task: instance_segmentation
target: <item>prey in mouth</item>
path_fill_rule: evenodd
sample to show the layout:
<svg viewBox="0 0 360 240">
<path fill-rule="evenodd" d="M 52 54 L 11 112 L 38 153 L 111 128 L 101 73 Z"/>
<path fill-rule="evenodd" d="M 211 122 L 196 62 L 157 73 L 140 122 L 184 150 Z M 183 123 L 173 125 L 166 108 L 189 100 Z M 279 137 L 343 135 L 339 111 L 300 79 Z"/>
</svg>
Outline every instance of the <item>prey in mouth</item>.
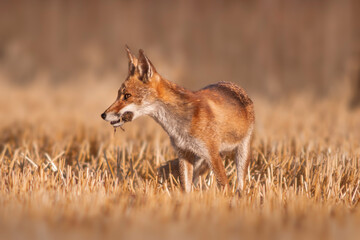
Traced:
<svg viewBox="0 0 360 240">
<path fill-rule="evenodd" d="M 114 128 L 114 132 L 116 132 L 116 128 L 118 127 L 122 130 L 125 131 L 122 127 L 122 126 L 124 123 L 132 121 L 134 114 L 131 112 L 126 112 L 117 120 L 111 121 L 110 123 Z"/>
</svg>

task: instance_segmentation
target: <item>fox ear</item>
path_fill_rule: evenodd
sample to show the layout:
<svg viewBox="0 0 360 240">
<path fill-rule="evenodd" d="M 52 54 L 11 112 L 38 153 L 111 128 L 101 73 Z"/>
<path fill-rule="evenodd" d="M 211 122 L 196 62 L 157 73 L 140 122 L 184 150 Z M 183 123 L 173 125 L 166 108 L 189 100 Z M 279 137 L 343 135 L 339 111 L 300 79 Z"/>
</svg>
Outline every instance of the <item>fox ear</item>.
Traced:
<svg viewBox="0 0 360 240">
<path fill-rule="evenodd" d="M 125 49 L 126 49 L 129 60 L 129 74 L 132 75 L 133 75 L 138 64 L 138 59 L 134 56 L 136 55 L 133 55 L 129 47 L 127 46 L 129 45 L 125 45 Z"/>
<path fill-rule="evenodd" d="M 140 80 L 141 80 L 146 83 L 146 82 L 150 81 L 151 78 L 156 71 L 155 67 L 153 65 L 149 59 L 147 58 L 142 49 L 140 49 L 139 52 L 139 57 L 138 64 L 137 66 L 140 78 Z"/>
</svg>

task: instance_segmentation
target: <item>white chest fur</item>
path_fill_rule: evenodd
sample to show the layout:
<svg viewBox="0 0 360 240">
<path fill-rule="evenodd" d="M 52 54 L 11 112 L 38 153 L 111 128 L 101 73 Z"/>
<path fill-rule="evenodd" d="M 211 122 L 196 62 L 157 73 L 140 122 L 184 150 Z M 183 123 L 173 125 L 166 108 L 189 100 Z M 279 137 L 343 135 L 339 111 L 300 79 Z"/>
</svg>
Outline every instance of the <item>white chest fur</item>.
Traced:
<svg viewBox="0 0 360 240">
<path fill-rule="evenodd" d="M 189 151 L 201 158 L 208 158 L 208 151 L 206 148 L 204 143 L 200 140 L 191 135 L 188 130 L 190 124 L 189 120 L 180 118 L 176 114 L 169 111 L 166 107 L 159 105 L 153 113 L 148 115 L 153 117 L 163 128 L 167 132 L 170 137 L 171 142 L 175 149 L 185 151 Z"/>
</svg>

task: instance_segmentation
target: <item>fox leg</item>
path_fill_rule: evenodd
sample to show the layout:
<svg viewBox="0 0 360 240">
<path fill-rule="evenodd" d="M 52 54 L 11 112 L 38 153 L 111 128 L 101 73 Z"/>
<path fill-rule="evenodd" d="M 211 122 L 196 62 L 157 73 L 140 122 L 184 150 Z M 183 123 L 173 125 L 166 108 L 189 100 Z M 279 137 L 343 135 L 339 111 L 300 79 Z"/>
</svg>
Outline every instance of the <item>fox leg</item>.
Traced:
<svg viewBox="0 0 360 240">
<path fill-rule="evenodd" d="M 184 192 L 189 192 L 191 191 L 192 182 L 193 178 L 193 161 L 183 157 L 179 157 L 179 164 L 180 182 L 181 186 Z"/>
<path fill-rule="evenodd" d="M 176 179 L 180 177 L 179 161 L 178 157 L 177 159 L 169 160 L 160 166 L 157 170 L 159 178 L 159 181 L 162 182 L 168 180 L 171 176 L 171 175 Z M 194 162 L 193 169 L 193 179 L 192 181 L 196 186 L 200 175 L 202 175 L 206 173 L 209 169 L 209 165 L 208 164 L 203 158 L 200 158 Z"/>
<path fill-rule="evenodd" d="M 228 179 L 226 175 L 224 164 L 219 154 L 218 153 L 211 155 L 210 165 L 213 172 L 216 178 L 218 183 L 223 187 L 227 187 L 228 185 Z"/>
<path fill-rule="evenodd" d="M 235 160 L 237 171 L 238 186 L 237 187 L 238 190 L 242 190 L 244 186 L 244 180 L 249 160 L 250 152 L 250 140 L 249 142 L 250 137 L 246 136 L 235 150 Z"/>
</svg>

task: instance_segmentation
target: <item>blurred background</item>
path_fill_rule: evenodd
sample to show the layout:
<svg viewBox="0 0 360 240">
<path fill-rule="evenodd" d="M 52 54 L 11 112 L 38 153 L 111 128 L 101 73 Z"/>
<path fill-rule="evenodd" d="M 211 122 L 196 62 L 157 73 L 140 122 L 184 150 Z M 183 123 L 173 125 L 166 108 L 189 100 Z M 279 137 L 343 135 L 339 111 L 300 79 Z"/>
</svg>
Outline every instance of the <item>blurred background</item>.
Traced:
<svg viewBox="0 0 360 240">
<path fill-rule="evenodd" d="M 339 238 L 345 236 L 359 236 L 360 211 L 360 159 L 360 0 L 180 0 L 0 0 L 0 230 L 12 236 L 5 239 L 56 239 L 97 239 L 111 236 L 141 239 L 163 236 L 173 239 L 188 239 L 194 231 L 200 238 L 217 239 L 250 235 L 260 236 L 253 239 L 302 237 L 309 239 Z M 247 177 L 249 191 L 240 198 L 227 196 L 210 191 L 208 195 L 178 195 L 173 186 L 156 184 L 156 169 L 168 160 L 178 158 L 166 134 L 149 116 L 124 125 L 125 133 L 120 130 L 115 134 L 111 125 L 100 118 L 100 114 L 115 100 L 118 88 L 128 75 L 128 60 L 124 47 L 126 43 L 135 54 L 141 47 L 163 77 L 192 90 L 220 81 L 232 81 L 245 88 L 254 102 L 256 114 L 256 124 L 252 147 L 252 157 Z M 237 178 L 230 157 L 226 162 L 231 183 Z M 120 179 L 119 183 L 110 179 L 111 165 Z M 51 158 L 62 174 L 49 170 Z M 120 181 L 126 172 L 126 182 Z M 40 167 L 35 171 L 34 164 Z"/>
<path fill-rule="evenodd" d="M 133 51 L 143 48 L 163 76 L 194 90 L 207 84 L 223 80 L 236 82 L 246 88 L 250 93 L 262 95 L 270 99 L 278 99 L 299 92 L 311 93 L 319 97 L 338 94 L 339 89 L 345 89 L 350 102 L 355 106 L 359 99 L 360 85 L 360 2 L 356 0 L 305 1 L 301 0 L 212 1 L 165 1 L 125 0 L 121 1 L 107 0 L 83 0 L 76 1 L 64 0 L 34 1 L 16 0 L 1 0 L 0 5 L 0 82 L 20 86 L 26 86 L 38 82 L 55 86 L 91 81 L 96 81 L 100 84 L 111 83 L 119 85 L 127 75 L 127 60 L 123 45 L 128 44 Z"/>
</svg>

